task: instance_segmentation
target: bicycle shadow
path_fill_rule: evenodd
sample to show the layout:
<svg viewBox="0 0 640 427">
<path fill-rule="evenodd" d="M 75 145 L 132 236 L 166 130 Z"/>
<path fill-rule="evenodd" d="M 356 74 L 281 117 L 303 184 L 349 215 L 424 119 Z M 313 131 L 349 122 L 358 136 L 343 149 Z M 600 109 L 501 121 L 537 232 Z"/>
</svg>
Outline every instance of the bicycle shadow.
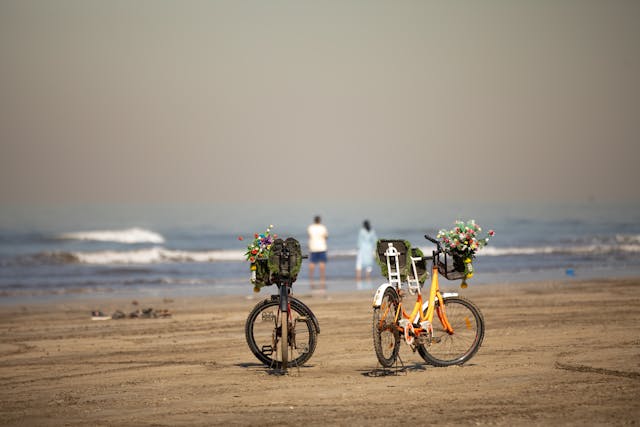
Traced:
<svg viewBox="0 0 640 427">
<path fill-rule="evenodd" d="M 374 369 L 369 371 L 360 371 L 363 376 L 373 377 L 396 376 L 401 374 L 405 375 L 410 372 L 424 372 L 428 369 L 460 368 L 466 368 L 478 366 L 478 364 L 472 363 L 459 364 L 443 367 L 435 367 L 427 363 L 416 363 L 409 365 L 405 365 L 401 361 L 401 364 L 397 366 L 389 368 L 384 368 L 379 365 Z"/>
<path fill-rule="evenodd" d="M 406 375 L 410 372 L 422 372 L 426 371 L 426 365 L 417 363 L 409 365 L 404 365 L 406 364 L 402 363 L 393 367 L 387 368 L 382 367 L 378 365 L 374 369 L 370 370 L 360 371 L 362 376 L 371 377 L 382 377 L 391 376 Z"/>
<path fill-rule="evenodd" d="M 258 362 L 244 362 L 235 364 L 235 366 L 247 369 L 255 368 L 253 370 L 256 372 L 263 372 L 271 376 L 285 376 L 300 373 L 305 370 L 314 367 L 314 365 L 305 364 L 301 366 L 293 365 L 294 366 L 289 366 L 287 370 L 284 370 L 270 367 Z"/>
<path fill-rule="evenodd" d="M 260 367 L 264 367 L 265 365 L 261 363 L 257 362 L 243 362 L 239 363 L 236 363 L 235 366 L 243 368 L 249 368 Z"/>
</svg>

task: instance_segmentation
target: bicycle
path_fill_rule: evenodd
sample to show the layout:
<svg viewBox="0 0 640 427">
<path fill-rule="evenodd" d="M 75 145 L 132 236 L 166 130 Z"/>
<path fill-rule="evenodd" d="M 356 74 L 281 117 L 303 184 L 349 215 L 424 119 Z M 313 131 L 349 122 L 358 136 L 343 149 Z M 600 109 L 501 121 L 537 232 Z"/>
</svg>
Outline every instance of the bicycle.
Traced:
<svg viewBox="0 0 640 427">
<path fill-rule="evenodd" d="M 265 278 L 268 285 L 277 285 L 278 293 L 258 303 L 252 310 L 247 318 L 245 326 L 245 336 L 250 349 L 257 359 L 269 367 L 286 371 L 289 365 L 300 366 L 307 362 L 314 353 L 320 328 L 317 318 L 307 305 L 291 295 L 292 286 L 296 279 L 295 264 L 300 262 L 302 258 L 309 258 L 299 252 L 299 244 L 296 239 L 288 238 L 285 242 L 278 238 L 273 244 L 268 265 L 277 266 L 270 271 L 264 259 L 265 271 L 269 271 Z"/>
<path fill-rule="evenodd" d="M 439 367 L 464 364 L 475 355 L 482 343 L 484 336 L 484 321 L 482 313 L 471 301 L 454 293 L 441 293 L 439 286 L 439 274 L 450 280 L 465 278 L 464 268 L 455 267 L 450 253 L 444 250 L 436 239 L 425 234 L 426 239 L 437 245 L 431 256 L 424 256 L 420 253 L 411 252 L 408 242 L 397 240 L 382 240 L 378 242 L 378 256 L 381 262 L 386 262 L 388 282 L 381 285 L 375 293 L 373 304 L 373 335 L 374 347 L 378 361 L 385 368 L 392 367 L 398 358 L 401 338 L 429 364 Z M 427 261 L 431 261 L 431 284 L 428 299 L 423 301 L 421 290 L 421 278 L 428 276 Z M 403 307 L 404 290 L 403 281 L 411 295 L 417 295 L 417 300 L 410 314 Z M 438 321 L 433 321 L 435 313 Z"/>
</svg>

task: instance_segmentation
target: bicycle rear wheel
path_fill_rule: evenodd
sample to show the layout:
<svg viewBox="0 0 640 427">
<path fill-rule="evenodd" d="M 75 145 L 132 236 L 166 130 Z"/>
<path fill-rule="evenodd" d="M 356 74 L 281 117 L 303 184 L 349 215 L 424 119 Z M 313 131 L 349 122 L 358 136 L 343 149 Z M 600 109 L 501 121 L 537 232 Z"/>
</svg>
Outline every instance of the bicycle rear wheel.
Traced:
<svg viewBox="0 0 640 427">
<path fill-rule="evenodd" d="M 433 336 L 427 343 L 419 344 L 417 349 L 421 357 L 429 364 L 440 367 L 463 364 L 473 357 L 482 343 L 484 335 L 484 321 L 481 311 L 470 301 L 461 297 L 450 297 L 444 299 L 444 309 L 447 319 L 453 330 L 452 334 L 447 331 L 438 315 L 434 315 L 433 324 Z M 440 307 L 439 302 L 436 302 L 436 314 Z"/>
<path fill-rule="evenodd" d="M 391 367 L 397 359 L 400 345 L 400 336 L 397 324 L 395 318 L 399 303 L 398 293 L 392 288 L 387 288 L 384 292 L 381 305 L 374 308 L 373 317 L 373 337 L 374 347 L 378 360 L 383 367 Z"/>
<path fill-rule="evenodd" d="M 282 318 L 286 318 L 286 313 L 281 313 L 279 309 L 279 299 L 275 298 L 259 302 L 250 313 L 245 324 L 245 336 L 250 349 L 257 359 L 266 365 L 275 369 L 284 369 L 288 366 L 300 366 L 307 362 L 315 350 L 317 342 L 317 332 L 316 327 L 312 319 L 313 315 L 303 304 L 292 298 L 290 299 L 291 317 L 287 330 L 287 345 L 284 347 L 290 350 L 284 353 L 282 346 Z M 283 358 L 283 353 L 286 354 L 286 367 Z"/>
</svg>

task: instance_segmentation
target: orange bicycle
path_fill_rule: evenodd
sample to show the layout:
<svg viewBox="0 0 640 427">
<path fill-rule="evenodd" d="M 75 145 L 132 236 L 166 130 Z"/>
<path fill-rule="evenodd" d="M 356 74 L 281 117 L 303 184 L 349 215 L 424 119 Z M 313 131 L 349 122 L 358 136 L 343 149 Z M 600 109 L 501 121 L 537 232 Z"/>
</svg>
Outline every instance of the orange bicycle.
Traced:
<svg viewBox="0 0 640 427">
<path fill-rule="evenodd" d="M 436 239 L 425 234 L 426 239 L 436 244 L 436 249 L 431 256 L 424 256 L 415 249 L 411 250 L 409 243 L 401 240 L 379 240 L 378 245 L 378 256 L 384 269 L 385 263 L 388 281 L 377 289 L 373 303 L 373 337 L 375 352 L 382 367 L 391 367 L 397 361 L 401 338 L 428 363 L 435 366 L 461 365 L 473 357 L 481 346 L 484 335 L 484 320 L 481 312 L 472 302 L 456 293 L 441 293 L 438 280 L 440 274 L 451 280 L 464 278 L 465 272 L 453 267 L 450 254 L 444 250 Z M 427 275 L 427 261 L 431 261 L 431 285 L 428 297 L 424 302 L 421 291 L 422 283 Z M 413 295 L 417 295 L 417 300 L 410 314 L 406 312 L 402 304 L 405 293 L 403 286 Z"/>
</svg>

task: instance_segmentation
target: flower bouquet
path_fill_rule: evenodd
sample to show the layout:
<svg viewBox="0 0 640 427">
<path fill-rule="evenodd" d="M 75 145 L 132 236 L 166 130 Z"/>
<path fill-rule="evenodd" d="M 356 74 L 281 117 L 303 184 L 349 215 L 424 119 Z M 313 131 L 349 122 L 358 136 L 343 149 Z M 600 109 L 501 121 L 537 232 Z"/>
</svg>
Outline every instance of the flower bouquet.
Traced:
<svg viewBox="0 0 640 427">
<path fill-rule="evenodd" d="M 255 233 L 253 242 L 247 246 L 247 251 L 245 254 L 246 259 L 250 262 L 251 278 L 251 282 L 254 286 L 254 291 L 259 293 L 261 286 L 270 285 L 270 275 L 268 265 L 268 260 L 271 247 L 274 241 L 277 237 L 277 234 L 272 234 L 271 231 L 275 226 L 270 225 L 263 234 Z"/>
<path fill-rule="evenodd" d="M 483 229 L 473 220 L 466 222 L 459 220 L 455 222 L 455 227 L 450 230 L 440 230 L 436 236 L 440 239 L 445 250 L 445 259 L 447 254 L 451 254 L 453 258 L 453 263 L 454 271 L 462 273 L 454 278 L 463 278 L 461 286 L 466 289 L 467 285 L 466 280 L 473 276 L 473 267 L 472 262 L 477 251 L 488 244 L 489 238 L 494 236 L 495 232 L 490 229 L 484 238 L 478 235 Z M 447 277 L 447 269 L 445 264 L 445 277 Z"/>
</svg>

